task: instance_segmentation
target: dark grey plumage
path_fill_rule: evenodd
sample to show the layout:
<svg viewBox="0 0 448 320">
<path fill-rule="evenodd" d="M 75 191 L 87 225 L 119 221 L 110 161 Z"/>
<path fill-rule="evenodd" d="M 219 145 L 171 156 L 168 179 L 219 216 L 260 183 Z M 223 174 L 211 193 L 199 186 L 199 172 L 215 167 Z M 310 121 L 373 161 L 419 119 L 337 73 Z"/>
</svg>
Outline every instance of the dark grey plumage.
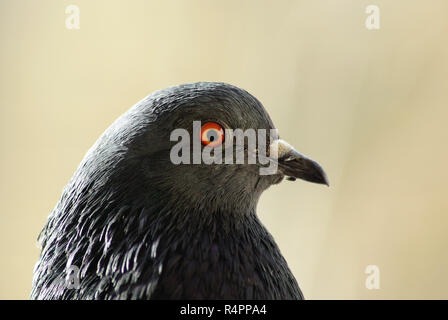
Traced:
<svg viewBox="0 0 448 320">
<path fill-rule="evenodd" d="M 252 96 L 243 90 L 223 83 L 196 83 L 169 88 L 153 93 L 138 103 L 111 125 L 88 152 L 64 191 L 40 236 L 42 251 L 35 268 L 31 298 L 38 299 L 299 299 L 303 297 L 295 279 L 270 234 L 256 216 L 256 205 L 260 194 L 271 185 L 281 181 L 283 173 L 263 177 L 258 174 L 259 165 L 173 165 L 169 158 L 170 149 L 175 142 L 170 142 L 169 135 L 174 128 L 184 128 L 191 131 L 192 120 L 206 121 L 219 119 L 233 128 L 273 128 L 273 124 L 263 106 Z M 79 288 L 67 288 L 65 281 L 59 281 L 71 266 L 79 267 Z"/>
</svg>

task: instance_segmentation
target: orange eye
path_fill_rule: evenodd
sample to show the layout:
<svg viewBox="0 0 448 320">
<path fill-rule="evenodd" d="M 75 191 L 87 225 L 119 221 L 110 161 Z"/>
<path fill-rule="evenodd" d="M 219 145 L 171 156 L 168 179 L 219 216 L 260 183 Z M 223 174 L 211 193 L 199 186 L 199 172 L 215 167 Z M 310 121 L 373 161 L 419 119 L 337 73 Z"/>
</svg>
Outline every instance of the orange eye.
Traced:
<svg viewBox="0 0 448 320">
<path fill-rule="evenodd" d="M 213 147 L 218 146 L 222 144 L 224 140 L 224 130 L 222 126 L 217 123 L 213 122 L 209 122 L 202 125 L 201 130 L 201 143 L 204 145 Z"/>
</svg>

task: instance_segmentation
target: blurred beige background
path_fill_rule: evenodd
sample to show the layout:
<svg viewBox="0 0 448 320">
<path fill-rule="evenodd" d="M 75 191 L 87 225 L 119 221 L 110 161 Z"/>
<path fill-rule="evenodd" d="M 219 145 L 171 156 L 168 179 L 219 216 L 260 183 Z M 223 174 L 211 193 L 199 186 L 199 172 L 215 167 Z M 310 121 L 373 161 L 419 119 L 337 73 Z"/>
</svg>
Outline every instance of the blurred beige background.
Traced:
<svg viewBox="0 0 448 320">
<path fill-rule="evenodd" d="M 267 191 L 259 204 L 259 215 L 277 241 L 308 299 L 341 299 L 447 298 L 448 242 L 447 148 L 448 86 L 448 1 L 378 0 L 200 1 L 0 0 L 0 150 L 0 299 L 29 298 L 32 270 L 38 255 L 36 238 L 66 184 L 86 151 L 115 118 L 152 91 L 176 84 L 197 81 L 223 81 L 245 88 L 264 103 L 283 137 L 324 166 L 330 178 L 331 188 L 300 182 L 286 182 Z M 365 8 L 371 4 L 380 6 L 381 30 L 367 30 Z M 80 7 L 80 30 L 67 30 L 65 8 L 72 3 Z M 365 285 L 367 264 L 380 267 L 380 290 L 368 290 Z"/>
</svg>

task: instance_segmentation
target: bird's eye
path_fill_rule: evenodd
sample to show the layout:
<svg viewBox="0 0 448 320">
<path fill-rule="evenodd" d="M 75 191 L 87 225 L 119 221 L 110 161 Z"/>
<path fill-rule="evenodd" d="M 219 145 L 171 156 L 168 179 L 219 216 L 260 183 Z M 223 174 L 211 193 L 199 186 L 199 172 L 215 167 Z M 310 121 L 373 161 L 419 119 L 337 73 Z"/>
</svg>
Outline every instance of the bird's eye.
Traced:
<svg viewBox="0 0 448 320">
<path fill-rule="evenodd" d="M 218 146 L 222 144 L 224 140 L 224 130 L 222 126 L 217 123 L 213 122 L 208 122 L 201 126 L 201 143 L 204 145 L 213 147 Z"/>
</svg>

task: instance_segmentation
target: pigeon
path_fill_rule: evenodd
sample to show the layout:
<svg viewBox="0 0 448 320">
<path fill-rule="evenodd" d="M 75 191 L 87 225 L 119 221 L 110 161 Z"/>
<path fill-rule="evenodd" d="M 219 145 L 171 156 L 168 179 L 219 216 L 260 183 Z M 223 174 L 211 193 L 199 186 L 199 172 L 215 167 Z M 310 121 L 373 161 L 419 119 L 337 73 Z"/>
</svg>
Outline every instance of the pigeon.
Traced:
<svg viewBox="0 0 448 320">
<path fill-rule="evenodd" d="M 266 139 L 265 164 L 258 160 L 254 163 L 173 163 L 172 158 L 173 148 L 179 141 L 171 138 L 175 129 L 190 134 L 191 140 L 182 145 L 187 148 L 200 139 L 199 151 L 208 148 L 214 150 L 232 140 L 226 129 L 263 129 L 267 132 L 276 129 L 264 106 L 247 91 L 226 83 L 212 82 L 199 82 L 175 86 L 152 93 L 136 104 L 116 120 L 100 137 L 86 154 L 62 194 L 39 236 L 41 252 L 34 269 L 31 299 L 155 299 L 190 299 L 295 300 L 304 298 L 296 280 L 273 238 L 256 214 L 257 203 L 263 191 L 285 179 L 293 181 L 297 179 L 329 185 L 327 176 L 319 164 L 296 151 L 292 146 L 278 137 Z M 267 163 L 277 164 L 276 170 L 271 174 L 261 174 L 260 169 Z M 262 151 L 244 147 L 239 149 L 245 156 Z M 192 134 L 194 121 L 202 124 L 200 134 Z"/>
</svg>

